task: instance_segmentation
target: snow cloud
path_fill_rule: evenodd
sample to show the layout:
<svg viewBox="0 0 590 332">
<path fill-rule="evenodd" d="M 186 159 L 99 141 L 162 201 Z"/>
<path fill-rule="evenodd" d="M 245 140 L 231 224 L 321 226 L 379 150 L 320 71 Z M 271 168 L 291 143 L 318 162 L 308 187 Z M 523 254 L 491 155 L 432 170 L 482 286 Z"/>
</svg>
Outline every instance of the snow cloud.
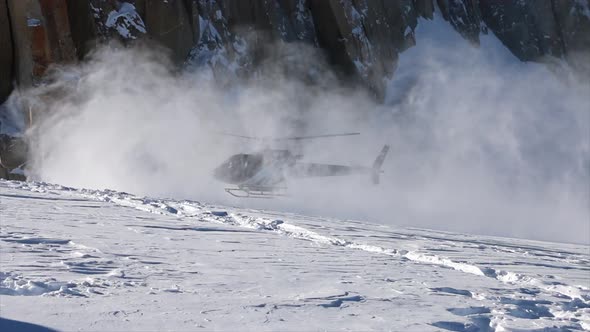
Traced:
<svg viewBox="0 0 590 332">
<path fill-rule="evenodd" d="M 80 187 L 121 190 L 140 194 L 190 199 L 255 208 L 265 208 L 398 225 L 547 240 L 590 243 L 590 101 L 587 82 L 572 82 L 552 73 L 543 65 L 517 62 L 492 35 L 483 38 L 481 48 L 474 48 L 438 19 L 418 24 L 417 46 L 403 53 L 384 104 L 377 104 L 363 92 L 340 85 L 315 52 L 300 45 L 278 45 L 254 79 L 226 79 L 224 86 L 215 83 L 209 70 L 177 73 L 167 61 L 165 52 L 141 47 L 127 49 L 110 46 L 95 51 L 83 65 L 58 69 L 48 85 L 23 93 L 24 99 L 45 115 L 29 133 L 33 143 L 30 173 L 34 179 Z M 375 187 L 367 176 L 341 177 L 288 181 L 290 196 L 279 200 L 237 200 L 223 192 L 225 185 L 212 179 L 211 170 L 233 153 L 255 151 L 262 147 L 221 133 L 261 136 L 309 135 L 358 131 L 363 135 L 319 140 L 292 148 L 304 154 L 306 161 L 340 164 L 371 165 L 384 143 L 392 147 L 384 166 L 381 184 Z"/>
</svg>

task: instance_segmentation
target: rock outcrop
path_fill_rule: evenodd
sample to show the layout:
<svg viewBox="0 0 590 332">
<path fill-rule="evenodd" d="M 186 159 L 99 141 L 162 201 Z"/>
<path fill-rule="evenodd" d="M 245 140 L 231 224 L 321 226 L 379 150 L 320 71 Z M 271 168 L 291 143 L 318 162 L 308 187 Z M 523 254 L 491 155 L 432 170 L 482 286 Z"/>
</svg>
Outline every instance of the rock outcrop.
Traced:
<svg viewBox="0 0 590 332">
<path fill-rule="evenodd" d="M 4 102 L 11 92 L 14 78 L 14 71 L 15 63 L 13 45 L 11 30 L 10 18 L 8 12 L 8 7 L 6 1 L 0 1 L 0 50 L 2 50 L 0 53 L 0 105 Z"/>
<path fill-rule="evenodd" d="M 181 63 L 186 60 L 196 40 L 195 32 L 198 33 L 198 26 L 192 24 L 196 15 L 198 18 L 198 12 L 193 13 L 193 8 L 187 6 L 191 1 L 175 0 L 170 0 L 165 2 L 157 0 L 144 0 L 142 9 L 137 2 L 138 11 L 144 19 L 148 35 L 162 45 L 173 51 L 172 56 L 173 61 L 177 63 Z"/>
<path fill-rule="evenodd" d="M 12 76 L 20 85 L 29 86 L 41 79 L 50 65 L 54 63 L 66 63 L 76 60 L 74 45 L 72 41 L 66 2 L 65 0 L 5 0 L 0 9 L 7 8 L 7 20 L 10 24 L 10 35 L 5 40 L 4 36 L 0 43 L 4 45 L 10 43 L 13 57 L 6 57 L 3 48 L 2 69 L 8 63 L 11 67 Z M 8 83 L 4 81 L 0 83 L 4 86 Z"/>
<path fill-rule="evenodd" d="M 25 86 L 36 83 L 52 63 L 61 63 L 83 58 L 96 44 L 109 39 L 117 39 L 126 44 L 139 39 L 153 40 L 170 50 L 171 59 L 179 66 L 210 66 L 215 73 L 246 75 L 263 63 L 272 43 L 304 43 L 321 50 L 339 75 L 366 85 L 378 99 L 384 94 L 385 79 L 394 74 L 399 53 L 416 43 L 414 32 L 420 18 L 429 19 L 437 12 L 465 38 L 477 46 L 481 33 L 493 33 L 521 61 L 546 61 L 563 59 L 582 72 L 590 73 L 588 54 L 590 50 L 590 0 L 533 0 L 511 1 L 473 0 L 164 0 L 0 0 L 0 75 L 0 101 L 6 98 L 14 81 Z"/>
<path fill-rule="evenodd" d="M 466 38 L 475 43 L 479 44 L 479 34 L 491 31 L 520 61 L 549 61 L 562 58 L 569 62 L 576 70 L 581 70 L 586 74 L 590 74 L 590 5 L 590 1 L 586 0 L 495 1 L 489 0 L 436 0 L 445 18 Z"/>
<path fill-rule="evenodd" d="M 25 180 L 24 175 L 20 172 L 26 163 L 27 149 L 27 144 L 23 138 L 10 136 L 5 134 L 0 134 L 0 178 L 12 180 Z"/>
</svg>

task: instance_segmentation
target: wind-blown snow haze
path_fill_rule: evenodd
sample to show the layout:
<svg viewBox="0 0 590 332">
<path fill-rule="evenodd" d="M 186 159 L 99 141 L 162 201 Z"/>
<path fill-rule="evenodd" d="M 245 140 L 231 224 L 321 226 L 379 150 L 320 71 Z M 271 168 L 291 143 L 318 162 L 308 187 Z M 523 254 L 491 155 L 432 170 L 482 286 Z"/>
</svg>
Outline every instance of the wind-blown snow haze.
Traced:
<svg viewBox="0 0 590 332">
<path fill-rule="evenodd" d="M 551 73 L 545 65 L 518 62 L 492 35 L 482 38 L 482 46 L 474 48 L 438 19 L 418 24 L 419 44 L 401 54 L 397 69 L 390 83 L 385 103 L 376 103 L 367 93 L 340 85 L 316 52 L 304 47 L 282 44 L 254 78 L 235 80 L 225 85 L 215 83 L 209 70 L 176 72 L 166 60 L 165 52 L 146 48 L 122 48 L 111 45 L 95 51 L 82 65 L 56 69 L 49 84 L 22 94 L 30 103 L 38 103 L 47 115 L 32 131 L 31 174 L 35 179 L 78 187 L 121 190 L 144 195 L 193 199 L 252 208 L 268 208 L 349 218 L 364 218 L 380 223 L 557 241 L 590 243 L 590 194 L 590 84 Z M 307 161 L 370 166 L 384 144 L 392 145 L 379 186 L 373 186 L 367 176 L 309 179 L 288 182 L 291 197 L 275 200 L 237 200 L 222 191 L 225 185 L 211 178 L 212 169 L 233 153 L 253 151 L 261 147 L 222 133 L 263 136 L 315 135 L 359 131 L 360 136 L 316 140 L 300 147 Z"/>
</svg>

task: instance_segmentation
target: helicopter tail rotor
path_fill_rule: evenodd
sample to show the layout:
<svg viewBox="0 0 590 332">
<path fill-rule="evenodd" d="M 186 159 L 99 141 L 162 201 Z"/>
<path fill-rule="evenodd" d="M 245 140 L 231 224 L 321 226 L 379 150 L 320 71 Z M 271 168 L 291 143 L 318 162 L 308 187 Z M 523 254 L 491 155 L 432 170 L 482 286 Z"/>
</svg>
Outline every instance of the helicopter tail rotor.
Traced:
<svg viewBox="0 0 590 332">
<path fill-rule="evenodd" d="M 380 176 L 382 172 L 381 168 L 383 164 L 388 152 L 390 148 L 389 145 L 384 145 L 380 153 L 377 157 L 373 164 L 371 176 L 372 178 L 372 182 L 375 184 L 379 184 Z"/>
</svg>

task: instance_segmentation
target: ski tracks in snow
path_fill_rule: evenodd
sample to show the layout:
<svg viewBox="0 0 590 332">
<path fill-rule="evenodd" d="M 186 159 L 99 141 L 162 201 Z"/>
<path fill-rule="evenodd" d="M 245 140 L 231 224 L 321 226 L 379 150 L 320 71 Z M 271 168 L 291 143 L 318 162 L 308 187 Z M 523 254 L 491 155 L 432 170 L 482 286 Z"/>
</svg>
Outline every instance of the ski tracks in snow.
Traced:
<svg viewBox="0 0 590 332">
<path fill-rule="evenodd" d="M 222 208 L 191 201 L 154 199 L 108 190 L 84 190 L 43 183 L 2 182 L 0 186 L 62 196 L 82 197 L 90 200 L 107 202 L 151 213 L 173 216 L 186 221 L 195 219 L 265 232 L 272 232 L 295 239 L 310 241 L 320 246 L 331 246 L 391 257 L 399 261 L 422 266 L 438 266 L 480 279 L 488 285 L 493 281 L 498 285 L 475 290 L 449 287 L 429 287 L 428 292 L 445 296 L 455 296 L 471 299 L 469 308 L 447 308 L 450 313 L 464 319 L 457 321 L 440 321 L 432 323 L 434 327 L 455 331 L 480 331 L 522 328 L 590 329 L 590 285 L 562 281 L 563 276 L 536 273 L 535 267 L 543 267 L 546 271 L 561 268 L 561 271 L 573 271 L 580 275 L 589 275 L 590 258 L 582 251 L 545 248 L 541 242 L 518 246 L 492 238 L 480 238 L 441 232 L 411 229 L 398 230 L 379 225 L 283 214 L 278 218 L 270 212 Z M 82 246 L 65 239 L 33 238 L 24 234 L 2 233 L 0 240 L 25 244 L 36 244 L 35 250 L 43 250 L 65 252 L 72 257 L 62 262 L 71 270 L 90 276 L 87 281 L 78 284 L 66 283 L 53 280 L 42 282 L 27 280 L 22 276 L 5 273 L 0 274 L 0 295 L 57 295 L 86 296 L 91 293 L 102 295 L 101 288 L 108 288 L 113 281 L 92 278 L 91 275 L 108 273 L 115 275 L 123 273 L 112 260 L 101 259 L 99 250 Z M 315 304 L 326 308 L 339 307 L 349 302 L 365 302 L 368 298 L 361 294 L 344 294 L 302 299 L 300 304 L 258 304 L 256 308 L 270 307 L 269 312 L 280 307 Z M 486 262 L 486 256 L 493 252 L 496 262 Z M 507 267 L 512 267 L 523 272 L 510 271 Z M 509 260 L 500 262 L 498 255 Z M 589 281 L 583 277 L 576 281 Z M 533 325 L 525 325 L 533 320 Z M 506 269 L 497 266 L 507 265 Z"/>
</svg>

